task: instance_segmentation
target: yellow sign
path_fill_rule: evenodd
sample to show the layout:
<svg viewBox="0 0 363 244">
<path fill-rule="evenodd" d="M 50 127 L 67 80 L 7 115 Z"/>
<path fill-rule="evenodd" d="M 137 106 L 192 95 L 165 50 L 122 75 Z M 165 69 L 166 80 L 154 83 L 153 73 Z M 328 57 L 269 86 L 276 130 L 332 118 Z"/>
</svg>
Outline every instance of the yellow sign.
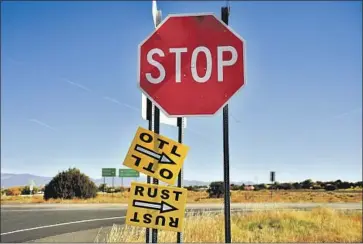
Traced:
<svg viewBox="0 0 363 244">
<path fill-rule="evenodd" d="M 180 171 L 189 148 L 187 146 L 143 128 L 139 127 L 129 150 L 125 158 L 123 165 L 133 169 L 171 185 L 175 184 L 178 175 Z"/>
<path fill-rule="evenodd" d="M 183 188 L 156 185 L 136 182 L 132 182 L 131 185 L 129 203 L 126 218 L 126 224 L 136 226 L 171 231 L 182 232 L 183 228 L 185 209 L 187 194 L 187 190 Z"/>
</svg>

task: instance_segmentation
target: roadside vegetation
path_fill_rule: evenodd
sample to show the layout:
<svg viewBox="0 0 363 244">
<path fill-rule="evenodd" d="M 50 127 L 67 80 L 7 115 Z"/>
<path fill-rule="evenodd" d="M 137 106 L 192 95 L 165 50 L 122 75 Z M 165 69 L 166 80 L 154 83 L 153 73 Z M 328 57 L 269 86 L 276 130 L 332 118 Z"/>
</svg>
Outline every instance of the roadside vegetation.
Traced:
<svg viewBox="0 0 363 244">
<path fill-rule="evenodd" d="M 33 187 L 32 192 L 29 186 L 17 187 L 13 187 L 6 189 L 2 189 L 1 200 L 1 204 L 12 203 L 128 203 L 129 187 L 112 187 L 102 184 L 97 187 L 90 179 L 89 177 L 82 173 L 77 168 L 72 168 L 57 174 L 47 185 L 40 187 Z M 302 182 L 266 184 L 248 185 L 239 185 L 233 184 L 230 186 L 231 192 L 231 203 L 238 203 L 288 202 L 312 202 L 323 203 L 346 202 L 362 202 L 362 181 L 358 182 L 348 182 L 339 180 L 327 182 L 315 181 L 308 179 Z M 224 192 L 223 182 L 213 182 L 208 186 L 189 186 L 185 187 L 188 191 L 187 203 L 222 203 Z"/>
<path fill-rule="evenodd" d="M 349 192 L 336 192 L 302 191 L 287 191 L 281 190 L 273 192 L 267 191 L 231 191 L 231 203 L 255 203 L 278 202 L 284 202 L 288 203 L 303 202 L 329 203 L 344 202 L 352 203 L 357 202 L 362 202 L 362 196 L 363 198 L 362 190 Z M 79 198 L 67 199 L 61 199 L 63 198 L 45 200 L 43 195 L 23 196 L 1 196 L 1 204 L 24 203 L 104 203 L 128 203 L 129 192 L 127 188 L 123 192 L 109 193 L 98 192 L 96 198 L 83 199 Z M 205 191 L 202 192 L 188 191 L 187 202 L 190 203 L 223 203 L 223 198 L 210 198 L 208 193 Z"/>
<path fill-rule="evenodd" d="M 232 238 L 232 242 L 258 242 L 262 243 L 279 242 L 306 242 L 317 243 L 322 242 L 341 243 L 362 242 L 362 211 L 347 212 L 325 208 L 316 208 L 310 211 L 287 210 L 271 211 L 262 211 L 247 213 L 236 213 L 232 215 L 232 222 L 231 226 Z M 223 214 L 219 214 L 204 212 L 194 216 L 186 217 L 185 222 L 183 236 L 183 242 L 224 242 L 224 219 Z M 140 228 L 126 225 L 122 226 L 114 225 L 110 232 L 105 236 L 96 238 L 95 242 L 121 243 L 134 242 L 145 243 L 145 228 Z M 158 238 L 158 242 L 167 242 L 172 243 L 176 241 L 176 232 L 159 231 Z"/>
</svg>

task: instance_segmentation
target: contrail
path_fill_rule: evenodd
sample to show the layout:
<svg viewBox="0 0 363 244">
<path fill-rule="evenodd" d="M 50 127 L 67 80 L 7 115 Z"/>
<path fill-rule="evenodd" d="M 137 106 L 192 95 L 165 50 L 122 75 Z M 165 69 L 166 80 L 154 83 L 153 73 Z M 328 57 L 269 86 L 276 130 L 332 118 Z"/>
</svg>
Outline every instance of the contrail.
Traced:
<svg viewBox="0 0 363 244">
<path fill-rule="evenodd" d="M 114 98 L 108 97 L 106 96 L 102 98 L 104 98 L 104 99 L 117 104 L 123 106 L 127 107 L 136 111 L 140 111 L 141 110 L 131 105 L 124 103 L 121 102 Z"/>
<path fill-rule="evenodd" d="M 64 81 L 70 84 L 79 88 L 88 92 L 90 92 L 92 91 L 88 88 L 78 83 L 73 82 L 68 79 L 63 79 Z"/>
<path fill-rule="evenodd" d="M 41 126 L 45 127 L 54 131 L 56 131 L 56 129 L 49 125 L 43 122 L 36 119 L 29 119 L 30 122 L 33 122 Z"/>
</svg>

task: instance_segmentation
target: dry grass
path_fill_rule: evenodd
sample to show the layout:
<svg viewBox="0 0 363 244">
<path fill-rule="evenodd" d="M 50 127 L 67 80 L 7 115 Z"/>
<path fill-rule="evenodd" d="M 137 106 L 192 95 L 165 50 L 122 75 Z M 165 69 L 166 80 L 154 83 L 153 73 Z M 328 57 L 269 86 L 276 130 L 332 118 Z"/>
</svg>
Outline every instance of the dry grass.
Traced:
<svg viewBox="0 0 363 244">
<path fill-rule="evenodd" d="M 362 242 L 362 212 L 344 212 L 323 208 L 317 208 L 310 211 L 299 211 L 295 210 L 275 211 L 267 211 L 247 213 L 237 213 L 232 215 L 232 242 L 316 242 Z M 224 242 L 224 220 L 223 215 L 205 212 L 196 216 L 192 216 L 186 217 L 183 235 L 184 242 Z M 138 242 L 142 243 L 145 242 L 145 228 L 141 228 L 130 226 L 119 226 L 115 225 L 102 241 L 111 242 Z M 176 241 L 176 232 L 159 231 L 158 242 L 167 242 L 172 243 Z"/>
<path fill-rule="evenodd" d="M 234 203 L 250 203 L 283 202 L 287 203 L 304 202 L 332 203 L 341 202 L 349 203 L 362 202 L 362 191 L 352 192 L 327 192 L 321 191 L 311 192 L 281 191 L 273 192 L 272 197 L 270 191 L 232 191 L 231 200 Z M 63 200 L 59 199 L 52 199 L 44 202 L 42 195 L 28 196 L 27 197 L 21 196 L 1 196 L 1 204 L 12 203 L 128 203 L 129 192 L 125 192 L 121 193 L 107 194 L 99 193 L 96 198 L 84 200 L 84 199 Z M 208 192 L 197 192 L 189 191 L 187 197 L 187 203 L 223 203 L 223 198 L 215 199 L 208 198 Z"/>
</svg>

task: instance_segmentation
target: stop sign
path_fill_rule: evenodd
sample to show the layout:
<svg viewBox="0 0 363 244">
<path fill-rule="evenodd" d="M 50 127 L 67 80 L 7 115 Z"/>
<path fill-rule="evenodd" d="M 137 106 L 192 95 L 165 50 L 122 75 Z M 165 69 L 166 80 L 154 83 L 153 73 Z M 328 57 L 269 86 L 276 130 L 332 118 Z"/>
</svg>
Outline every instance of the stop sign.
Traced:
<svg viewBox="0 0 363 244">
<path fill-rule="evenodd" d="M 139 45 L 139 56 L 138 79 L 141 90 L 160 108 L 171 117 L 179 117 L 199 115 L 213 115 L 228 102 L 228 101 L 245 83 L 244 52 L 244 40 L 224 23 L 212 14 L 194 14 L 192 15 L 169 15 L 149 37 Z"/>
</svg>

